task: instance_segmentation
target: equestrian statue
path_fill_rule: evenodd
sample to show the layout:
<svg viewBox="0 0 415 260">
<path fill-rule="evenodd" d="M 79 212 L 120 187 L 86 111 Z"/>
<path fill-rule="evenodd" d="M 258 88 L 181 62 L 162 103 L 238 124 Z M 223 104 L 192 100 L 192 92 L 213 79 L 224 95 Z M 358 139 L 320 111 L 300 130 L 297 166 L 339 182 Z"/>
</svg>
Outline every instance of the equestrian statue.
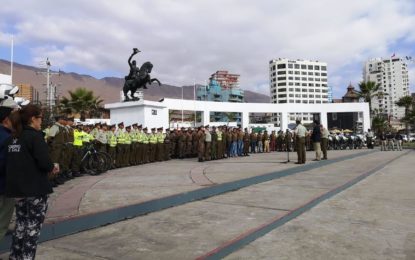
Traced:
<svg viewBox="0 0 415 260">
<path fill-rule="evenodd" d="M 151 79 L 150 74 L 153 67 L 152 63 L 148 61 L 143 64 L 140 68 L 136 66 L 136 60 L 131 61 L 134 55 L 135 55 L 141 51 L 136 48 L 133 48 L 133 53 L 129 56 L 128 62 L 130 69 L 129 75 L 125 76 L 125 82 L 123 87 L 123 91 L 125 99 L 124 101 L 136 101 L 140 99 L 134 96 L 135 92 L 140 88 L 147 89 L 146 84 L 151 84 L 156 81 L 160 86 L 161 84 L 159 80 L 155 78 Z M 131 92 L 129 97 L 128 92 Z"/>
</svg>

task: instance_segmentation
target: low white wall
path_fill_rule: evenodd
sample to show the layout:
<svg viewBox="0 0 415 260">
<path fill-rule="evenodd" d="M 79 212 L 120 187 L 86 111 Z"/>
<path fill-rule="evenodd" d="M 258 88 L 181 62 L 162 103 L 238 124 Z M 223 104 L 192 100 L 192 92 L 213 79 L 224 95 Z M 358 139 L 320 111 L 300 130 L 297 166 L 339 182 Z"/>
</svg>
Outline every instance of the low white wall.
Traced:
<svg viewBox="0 0 415 260">
<path fill-rule="evenodd" d="M 204 125 L 211 124 L 209 116 L 211 112 L 219 111 L 222 112 L 237 112 L 242 113 L 242 128 L 249 127 L 249 113 L 281 113 L 281 129 L 288 129 L 288 113 L 319 113 L 323 125 L 327 128 L 327 113 L 352 112 L 363 112 L 363 126 L 365 131 L 370 128 L 369 109 L 368 103 L 337 103 L 315 104 L 283 104 L 261 103 L 242 103 L 220 102 L 201 101 L 174 99 L 165 98 L 162 102 L 146 101 L 129 102 L 108 104 L 104 107 L 111 110 L 111 123 L 117 123 L 122 121 L 126 123 L 133 122 L 142 123 L 148 127 L 168 127 L 168 114 L 169 110 L 176 110 L 199 111 L 203 111 L 202 120 Z M 138 113 L 138 107 L 145 107 L 142 114 Z M 153 110 L 157 110 L 157 115 L 152 115 Z"/>
</svg>

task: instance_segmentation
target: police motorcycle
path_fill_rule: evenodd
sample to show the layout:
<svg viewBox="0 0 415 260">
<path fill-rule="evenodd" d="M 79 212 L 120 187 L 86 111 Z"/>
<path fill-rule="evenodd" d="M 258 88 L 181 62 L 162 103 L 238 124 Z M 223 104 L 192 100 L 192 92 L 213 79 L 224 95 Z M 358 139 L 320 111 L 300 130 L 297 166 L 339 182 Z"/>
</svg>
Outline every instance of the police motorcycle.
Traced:
<svg viewBox="0 0 415 260">
<path fill-rule="evenodd" d="M 355 136 L 354 148 L 357 149 L 362 149 L 363 145 L 364 145 L 366 140 L 365 141 L 365 136 L 361 134 L 357 134 L 353 136 Z"/>
<path fill-rule="evenodd" d="M 334 136 L 331 134 L 329 134 L 328 139 L 328 148 L 326 149 L 330 150 L 334 150 L 335 148 L 335 136 Z"/>
</svg>

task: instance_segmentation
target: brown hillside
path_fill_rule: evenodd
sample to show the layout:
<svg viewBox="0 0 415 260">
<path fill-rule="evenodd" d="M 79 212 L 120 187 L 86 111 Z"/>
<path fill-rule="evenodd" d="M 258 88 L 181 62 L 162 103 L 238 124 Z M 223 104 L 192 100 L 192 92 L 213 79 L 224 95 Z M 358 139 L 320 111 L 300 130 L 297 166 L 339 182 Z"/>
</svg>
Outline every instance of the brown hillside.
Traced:
<svg viewBox="0 0 415 260">
<path fill-rule="evenodd" d="M 54 74 L 51 78 L 51 82 L 55 84 L 59 84 L 57 92 L 59 96 L 67 96 L 68 91 L 80 87 L 84 87 L 93 91 L 104 100 L 104 103 L 116 102 L 120 100 L 120 92 L 124 83 L 124 79 L 113 77 L 106 77 L 101 79 L 97 79 L 88 75 L 82 75 L 75 73 L 69 73 L 61 71 L 59 76 Z M 41 70 L 35 67 L 15 63 L 14 67 L 13 84 L 31 84 L 38 90 L 41 96 L 41 99 L 45 99 L 46 86 L 46 79 L 44 75 L 37 73 L 41 71 Z M 164 97 L 169 98 L 181 98 L 182 94 L 182 88 L 164 84 L 159 87 L 156 83 L 144 91 L 145 99 L 150 100 L 158 100 Z M 269 96 L 246 90 L 245 91 L 245 99 L 247 102 L 268 103 L 271 101 Z M 4 60 L 0 60 L 0 73 L 5 74 L 10 74 L 10 62 Z M 194 91 L 192 86 L 183 86 L 183 92 L 184 99 L 193 99 Z"/>
</svg>

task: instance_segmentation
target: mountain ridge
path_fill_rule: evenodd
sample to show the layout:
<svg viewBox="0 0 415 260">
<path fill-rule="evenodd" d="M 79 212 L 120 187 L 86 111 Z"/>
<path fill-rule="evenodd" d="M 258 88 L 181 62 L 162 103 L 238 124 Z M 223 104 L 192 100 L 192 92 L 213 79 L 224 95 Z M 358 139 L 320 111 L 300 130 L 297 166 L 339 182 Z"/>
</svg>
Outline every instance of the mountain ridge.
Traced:
<svg viewBox="0 0 415 260">
<path fill-rule="evenodd" d="M 73 90 L 79 87 L 84 87 L 93 91 L 95 95 L 99 96 L 106 103 L 119 102 L 124 79 L 116 77 L 109 76 L 98 79 L 92 76 L 73 72 L 57 71 L 52 71 L 60 75 L 53 75 L 50 80 L 52 84 L 57 84 L 57 96 L 68 96 L 68 91 Z M 41 75 L 42 69 L 27 65 L 16 63 L 13 64 L 13 84 L 30 84 L 39 92 L 41 101 L 46 97 L 45 93 L 46 91 L 45 84 L 46 80 L 45 76 Z M 194 86 L 184 86 L 180 87 L 162 83 L 161 87 L 154 83 L 144 90 L 144 96 L 146 100 L 151 100 L 156 101 L 162 98 L 182 98 L 182 87 L 183 89 L 183 99 L 194 100 Z M 245 101 L 252 103 L 270 103 L 270 97 L 250 90 L 244 90 L 245 94 Z M 9 74 L 10 70 L 10 62 L 5 60 L 0 59 L 0 73 L 5 74 Z"/>
</svg>

